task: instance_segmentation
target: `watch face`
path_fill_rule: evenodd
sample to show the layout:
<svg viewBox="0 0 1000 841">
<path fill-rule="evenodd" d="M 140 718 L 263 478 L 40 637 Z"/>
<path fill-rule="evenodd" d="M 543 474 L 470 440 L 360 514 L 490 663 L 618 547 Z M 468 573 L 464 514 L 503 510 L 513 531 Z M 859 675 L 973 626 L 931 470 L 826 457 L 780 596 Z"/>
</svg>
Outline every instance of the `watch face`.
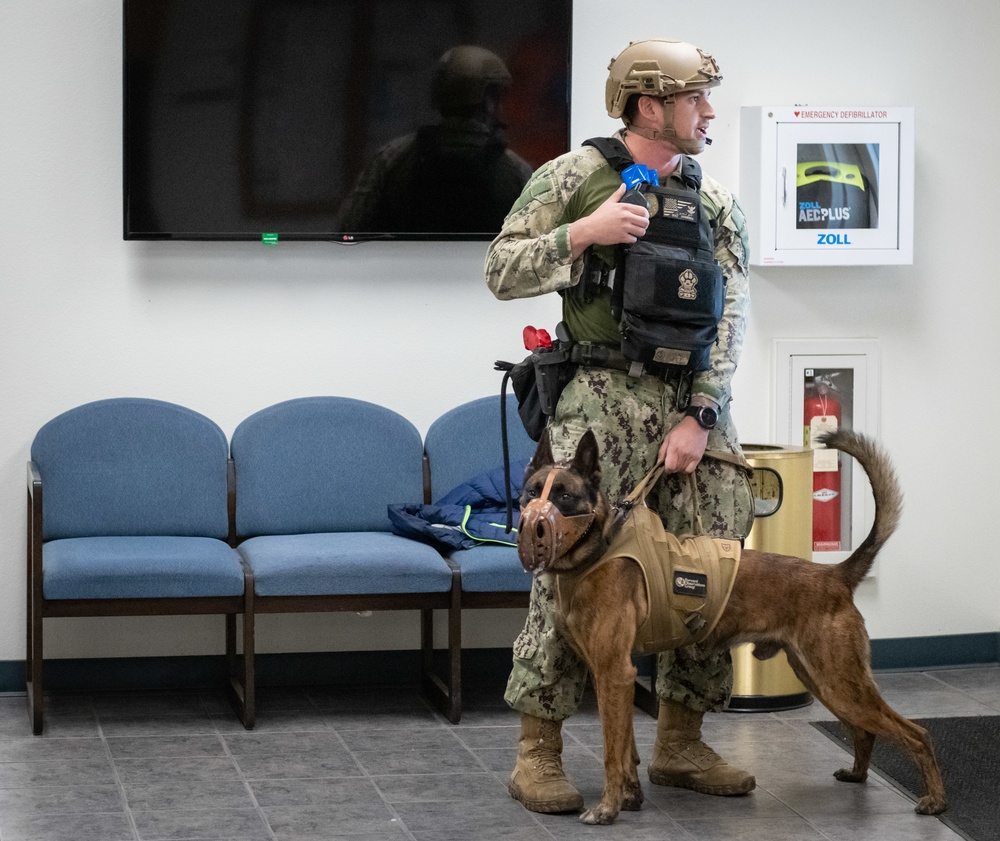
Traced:
<svg viewBox="0 0 1000 841">
<path fill-rule="evenodd" d="M 718 414 L 716 410 L 710 407 L 702 406 L 691 407 L 687 410 L 686 414 L 696 419 L 699 424 L 706 429 L 711 429 L 715 427 L 718 419 Z"/>
</svg>

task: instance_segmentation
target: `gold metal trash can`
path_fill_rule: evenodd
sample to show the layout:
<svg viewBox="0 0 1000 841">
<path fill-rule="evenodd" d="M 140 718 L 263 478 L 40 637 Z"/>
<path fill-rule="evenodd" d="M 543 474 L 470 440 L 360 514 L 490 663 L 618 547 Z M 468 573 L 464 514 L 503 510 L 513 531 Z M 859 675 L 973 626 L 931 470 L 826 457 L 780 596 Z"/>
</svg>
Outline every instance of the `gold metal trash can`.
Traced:
<svg viewBox="0 0 1000 841">
<path fill-rule="evenodd" d="M 756 518 L 744 545 L 748 548 L 812 559 L 812 516 L 813 454 L 811 449 L 800 447 L 743 444 L 743 450 L 752 468 Z M 794 674 L 783 651 L 765 662 L 752 656 L 752 643 L 733 647 L 734 688 L 728 709 L 735 712 L 774 711 L 804 707 L 812 702 L 812 696 Z"/>
</svg>

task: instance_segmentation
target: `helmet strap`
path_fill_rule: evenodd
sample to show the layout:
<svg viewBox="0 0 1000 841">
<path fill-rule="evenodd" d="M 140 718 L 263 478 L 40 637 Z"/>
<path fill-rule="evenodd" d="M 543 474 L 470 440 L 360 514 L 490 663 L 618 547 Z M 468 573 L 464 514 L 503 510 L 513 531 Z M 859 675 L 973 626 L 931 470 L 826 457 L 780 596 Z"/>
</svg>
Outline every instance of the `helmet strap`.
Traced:
<svg viewBox="0 0 1000 841">
<path fill-rule="evenodd" d="M 652 141 L 665 141 L 669 142 L 682 153 L 695 156 L 704 150 L 704 146 L 700 141 L 692 139 L 682 139 L 678 137 L 673 125 L 674 118 L 673 97 L 660 98 L 664 105 L 664 126 L 660 129 L 655 129 L 644 127 L 637 127 L 625 119 L 625 130 Z"/>
<path fill-rule="evenodd" d="M 673 129 L 662 129 L 660 130 L 635 126 L 635 125 L 625 121 L 625 127 L 627 132 L 640 136 L 652 141 L 662 140 L 667 139 L 672 140 Z"/>
</svg>

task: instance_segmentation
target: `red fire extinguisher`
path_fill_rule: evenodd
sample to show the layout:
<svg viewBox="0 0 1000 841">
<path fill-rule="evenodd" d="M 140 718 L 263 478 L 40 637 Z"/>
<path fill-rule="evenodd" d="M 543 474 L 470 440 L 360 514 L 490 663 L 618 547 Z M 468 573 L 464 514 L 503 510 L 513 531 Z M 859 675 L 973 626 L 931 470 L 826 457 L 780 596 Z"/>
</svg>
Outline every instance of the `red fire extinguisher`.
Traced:
<svg viewBox="0 0 1000 841">
<path fill-rule="evenodd" d="M 842 419 L 842 406 L 837 394 L 831 375 L 811 375 L 807 370 L 804 406 L 804 446 L 814 448 L 813 507 L 813 551 L 839 551 L 841 547 L 841 480 L 838 451 L 823 447 L 815 441 L 822 433 L 840 428 Z"/>
</svg>

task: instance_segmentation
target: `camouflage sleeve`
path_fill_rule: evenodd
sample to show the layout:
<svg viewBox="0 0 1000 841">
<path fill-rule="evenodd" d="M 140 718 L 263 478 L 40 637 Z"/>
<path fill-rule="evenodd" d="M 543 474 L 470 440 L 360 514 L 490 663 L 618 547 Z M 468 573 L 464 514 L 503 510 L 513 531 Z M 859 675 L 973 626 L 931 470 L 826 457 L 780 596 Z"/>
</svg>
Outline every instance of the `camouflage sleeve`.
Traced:
<svg viewBox="0 0 1000 841">
<path fill-rule="evenodd" d="M 535 296 L 568 288 L 579 281 L 583 267 L 583 260 L 573 261 L 566 207 L 573 192 L 586 175 L 573 162 L 572 153 L 549 162 L 536 171 L 525 187 L 505 220 L 501 231 L 489 247 L 485 263 L 486 282 L 489 288 L 498 299 L 505 300 Z"/>
<path fill-rule="evenodd" d="M 749 260 L 748 237 L 744 215 L 735 198 L 717 182 L 706 176 L 703 185 L 703 190 L 720 211 L 717 222 L 715 255 L 727 280 L 726 300 L 724 313 L 718 329 L 718 337 L 711 353 L 709 370 L 696 374 L 691 395 L 703 395 L 715 401 L 720 407 L 725 407 L 731 399 L 731 384 L 742 350 L 750 302 L 749 287 Z"/>
</svg>

